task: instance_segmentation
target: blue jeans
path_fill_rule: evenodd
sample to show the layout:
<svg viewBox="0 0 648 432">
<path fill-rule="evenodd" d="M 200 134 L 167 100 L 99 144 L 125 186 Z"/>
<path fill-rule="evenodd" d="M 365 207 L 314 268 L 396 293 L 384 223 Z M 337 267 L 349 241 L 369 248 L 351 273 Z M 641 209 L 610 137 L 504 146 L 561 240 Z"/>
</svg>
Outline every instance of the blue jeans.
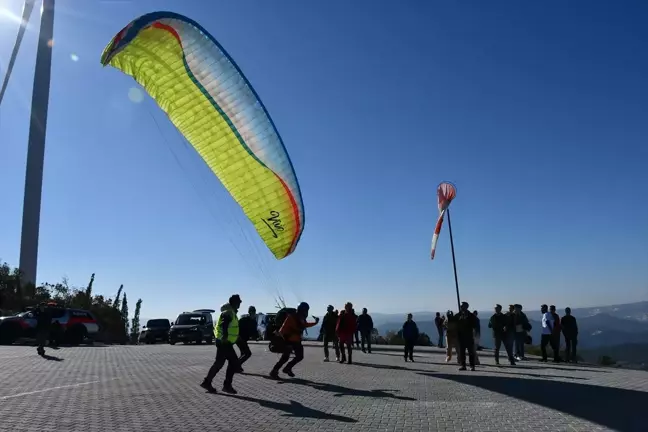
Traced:
<svg viewBox="0 0 648 432">
<path fill-rule="evenodd" d="M 515 355 L 520 358 L 524 358 L 524 348 L 526 337 L 526 332 L 518 332 L 520 333 L 515 333 Z"/>
</svg>

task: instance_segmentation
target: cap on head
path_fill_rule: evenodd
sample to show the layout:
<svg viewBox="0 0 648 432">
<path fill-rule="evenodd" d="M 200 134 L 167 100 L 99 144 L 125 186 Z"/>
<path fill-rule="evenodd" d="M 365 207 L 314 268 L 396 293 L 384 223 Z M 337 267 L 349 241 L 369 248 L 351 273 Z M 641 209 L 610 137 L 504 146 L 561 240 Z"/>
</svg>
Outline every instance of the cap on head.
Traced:
<svg viewBox="0 0 648 432">
<path fill-rule="evenodd" d="M 495 310 L 501 311 L 502 310 L 502 306 L 500 304 L 496 304 L 495 306 Z"/>
<path fill-rule="evenodd" d="M 555 312 L 556 308 L 555 305 L 552 305 L 548 308 L 552 311 Z"/>
<path fill-rule="evenodd" d="M 327 311 L 329 312 L 334 311 L 335 307 L 334 309 L 334 306 L 330 305 L 327 306 Z"/>
<path fill-rule="evenodd" d="M 548 306 L 546 304 L 542 304 L 541 306 L 541 310 L 548 310 Z"/>
<path fill-rule="evenodd" d="M 468 310 L 469 308 L 469 303 L 465 302 L 462 302 L 461 305 L 461 310 Z"/>
<path fill-rule="evenodd" d="M 254 314 L 256 313 L 256 309 L 255 306 L 250 306 L 248 310 L 249 315 L 250 314 Z"/>
<path fill-rule="evenodd" d="M 229 299 L 229 303 L 233 305 L 237 304 L 239 305 L 243 302 L 238 294 L 233 294 Z"/>
</svg>

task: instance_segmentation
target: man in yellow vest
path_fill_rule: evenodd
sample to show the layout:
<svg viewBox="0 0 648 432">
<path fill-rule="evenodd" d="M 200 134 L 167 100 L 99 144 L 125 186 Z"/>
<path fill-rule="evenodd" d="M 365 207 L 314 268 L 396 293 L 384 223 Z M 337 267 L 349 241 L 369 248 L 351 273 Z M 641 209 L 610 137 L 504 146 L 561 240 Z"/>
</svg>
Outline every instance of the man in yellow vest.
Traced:
<svg viewBox="0 0 648 432">
<path fill-rule="evenodd" d="M 227 361 L 228 364 L 225 380 L 223 384 L 222 391 L 232 394 L 237 394 L 236 390 L 232 387 L 232 383 L 234 375 L 240 368 L 238 357 L 234 349 L 234 345 L 239 337 L 239 327 L 237 313 L 242 303 L 240 295 L 236 294 L 229 297 L 229 302 L 221 307 L 221 312 L 214 330 L 217 350 L 216 354 L 216 358 L 207 375 L 200 385 L 210 393 L 216 393 L 216 389 L 213 387 L 212 382 L 214 378 Z"/>
</svg>

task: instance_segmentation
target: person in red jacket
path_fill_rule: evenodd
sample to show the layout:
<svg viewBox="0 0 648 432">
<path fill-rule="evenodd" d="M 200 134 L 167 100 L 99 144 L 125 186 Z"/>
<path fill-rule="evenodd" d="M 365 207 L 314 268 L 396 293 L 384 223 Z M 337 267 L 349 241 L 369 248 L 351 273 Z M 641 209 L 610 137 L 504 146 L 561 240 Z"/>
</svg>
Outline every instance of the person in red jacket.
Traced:
<svg viewBox="0 0 648 432">
<path fill-rule="evenodd" d="M 356 332 L 357 324 L 357 317 L 353 311 L 353 306 L 350 302 L 345 304 L 344 310 L 339 315 L 336 331 L 339 341 L 340 350 L 341 354 L 340 363 L 343 363 L 347 361 L 345 350 L 345 345 L 348 353 L 348 364 L 352 364 L 353 338 Z"/>
</svg>

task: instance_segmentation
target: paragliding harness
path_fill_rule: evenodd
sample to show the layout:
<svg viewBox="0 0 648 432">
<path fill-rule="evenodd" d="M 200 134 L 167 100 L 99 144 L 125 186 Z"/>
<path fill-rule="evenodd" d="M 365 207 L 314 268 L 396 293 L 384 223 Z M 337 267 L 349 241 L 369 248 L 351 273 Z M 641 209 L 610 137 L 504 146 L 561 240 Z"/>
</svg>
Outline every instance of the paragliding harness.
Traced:
<svg viewBox="0 0 648 432">
<path fill-rule="evenodd" d="M 279 332 L 282 326 L 289 315 L 293 315 L 297 313 L 297 310 L 294 308 L 283 308 L 278 311 L 273 323 L 273 327 L 271 330 L 270 334 L 269 351 L 276 353 L 283 353 L 285 348 L 285 341 L 283 337 Z"/>
</svg>

